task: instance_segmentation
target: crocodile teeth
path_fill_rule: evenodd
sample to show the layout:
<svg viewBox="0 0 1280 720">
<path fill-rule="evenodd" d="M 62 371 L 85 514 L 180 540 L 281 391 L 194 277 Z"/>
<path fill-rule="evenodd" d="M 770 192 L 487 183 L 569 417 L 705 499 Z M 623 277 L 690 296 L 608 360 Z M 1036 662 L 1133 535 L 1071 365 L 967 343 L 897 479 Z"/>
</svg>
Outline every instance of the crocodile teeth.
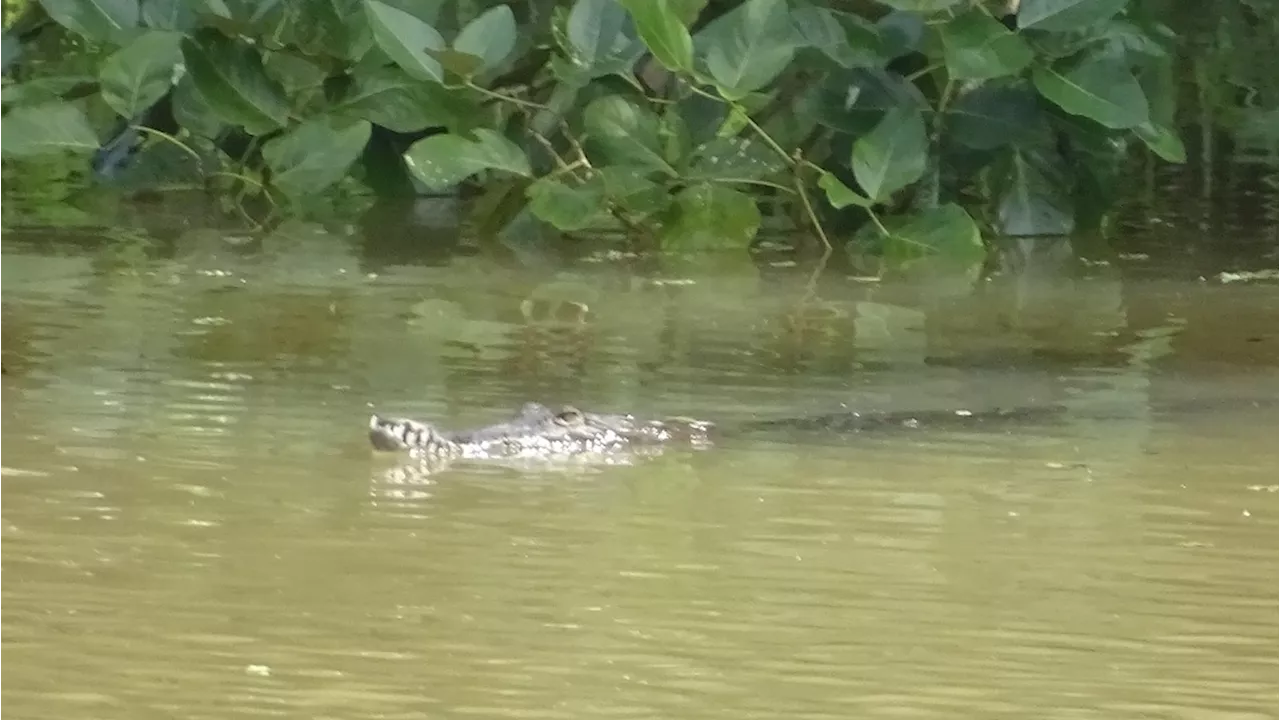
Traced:
<svg viewBox="0 0 1280 720">
<path fill-rule="evenodd" d="M 369 436 L 371 444 L 378 450 L 393 451 L 416 449 L 431 452 L 442 440 L 431 426 L 406 419 L 385 419 L 373 414 L 369 424 Z"/>
</svg>

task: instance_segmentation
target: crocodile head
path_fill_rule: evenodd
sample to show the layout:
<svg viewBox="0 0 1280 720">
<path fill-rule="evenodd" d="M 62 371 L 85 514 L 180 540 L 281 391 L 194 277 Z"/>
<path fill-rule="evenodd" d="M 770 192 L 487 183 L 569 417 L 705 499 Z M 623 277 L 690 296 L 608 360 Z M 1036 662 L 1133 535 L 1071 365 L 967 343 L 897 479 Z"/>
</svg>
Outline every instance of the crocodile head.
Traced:
<svg viewBox="0 0 1280 720">
<path fill-rule="evenodd" d="M 498 458 L 553 458 L 608 454 L 656 447 L 679 437 L 694 440 L 705 437 L 710 424 L 692 420 L 646 421 L 627 415 L 589 413 L 567 406 L 555 411 L 536 403 L 527 403 L 511 420 L 470 430 L 443 431 L 428 424 L 405 419 L 389 419 L 372 416 L 369 433 L 371 442 L 378 450 L 407 450 L 419 457 Z"/>
</svg>

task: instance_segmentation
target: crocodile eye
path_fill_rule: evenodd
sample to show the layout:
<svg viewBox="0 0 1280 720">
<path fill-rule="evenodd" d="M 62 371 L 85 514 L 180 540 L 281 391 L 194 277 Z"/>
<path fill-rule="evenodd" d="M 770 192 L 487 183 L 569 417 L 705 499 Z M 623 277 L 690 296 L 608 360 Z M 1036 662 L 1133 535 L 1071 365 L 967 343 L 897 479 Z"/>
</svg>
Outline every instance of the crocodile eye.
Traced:
<svg viewBox="0 0 1280 720">
<path fill-rule="evenodd" d="M 580 411 L 572 407 L 565 407 L 556 415 L 556 419 L 562 424 L 567 425 L 582 425 L 584 417 Z"/>
</svg>

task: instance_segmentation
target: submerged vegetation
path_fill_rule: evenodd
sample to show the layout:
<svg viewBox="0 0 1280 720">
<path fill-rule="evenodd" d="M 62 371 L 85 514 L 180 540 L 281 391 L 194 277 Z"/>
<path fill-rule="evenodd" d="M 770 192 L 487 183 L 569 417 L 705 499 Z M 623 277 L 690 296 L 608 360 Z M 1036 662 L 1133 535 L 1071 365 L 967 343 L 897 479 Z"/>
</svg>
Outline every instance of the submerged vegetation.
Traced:
<svg viewBox="0 0 1280 720">
<path fill-rule="evenodd" d="M 793 0 L 527 0 L 520 2 L 445 0 L 42 0 L 5 19 L 3 151 L 7 184 L 56 157 L 72 158 L 102 178 L 159 185 L 197 184 L 241 205 L 256 201 L 277 216 L 317 206 L 339 192 L 384 196 L 460 192 L 474 210 L 476 233 L 532 224 L 570 234 L 625 233 L 640 246 L 682 250 L 748 245 L 764 227 L 803 230 L 818 249 L 847 243 L 900 260 L 933 253 L 972 255 L 983 251 L 984 237 L 1062 235 L 1097 226 L 1116 195 L 1127 159 L 1138 146 L 1169 163 L 1186 159 L 1176 120 L 1175 32 L 1161 22 L 1166 8 L 1136 0 L 887 0 L 852 2 Z M 1253 114 L 1239 124 L 1262 125 Z"/>
</svg>

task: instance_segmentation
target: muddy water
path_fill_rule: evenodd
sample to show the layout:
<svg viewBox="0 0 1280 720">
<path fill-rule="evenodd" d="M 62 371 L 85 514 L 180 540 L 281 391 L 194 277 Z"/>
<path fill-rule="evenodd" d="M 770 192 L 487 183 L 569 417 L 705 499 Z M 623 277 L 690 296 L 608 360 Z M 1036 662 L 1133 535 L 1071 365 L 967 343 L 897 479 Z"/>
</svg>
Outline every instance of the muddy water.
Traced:
<svg viewBox="0 0 1280 720">
<path fill-rule="evenodd" d="M 3 268 L 3 686 L 13 717 L 619 717 L 1274 718 L 1277 686 L 1276 287 L 1167 278 L 1097 264 L 1049 275 L 871 283 L 838 276 L 805 299 L 802 279 L 739 267 L 653 269 L 638 275 L 605 262 L 527 270 L 473 256 L 432 267 L 363 263 L 342 243 L 313 238 L 252 253 L 200 242 L 122 267 L 93 248 L 7 238 Z M 1057 421 L 976 431 L 942 429 L 851 438 L 785 431 L 728 437 L 711 451 L 681 450 L 621 467 L 457 467 L 423 478 L 367 451 L 362 426 L 371 408 L 458 424 L 493 420 L 533 397 L 596 408 L 738 420 L 829 412 L 842 406 L 941 408 L 1052 402 L 1068 408 Z"/>
</svg>

